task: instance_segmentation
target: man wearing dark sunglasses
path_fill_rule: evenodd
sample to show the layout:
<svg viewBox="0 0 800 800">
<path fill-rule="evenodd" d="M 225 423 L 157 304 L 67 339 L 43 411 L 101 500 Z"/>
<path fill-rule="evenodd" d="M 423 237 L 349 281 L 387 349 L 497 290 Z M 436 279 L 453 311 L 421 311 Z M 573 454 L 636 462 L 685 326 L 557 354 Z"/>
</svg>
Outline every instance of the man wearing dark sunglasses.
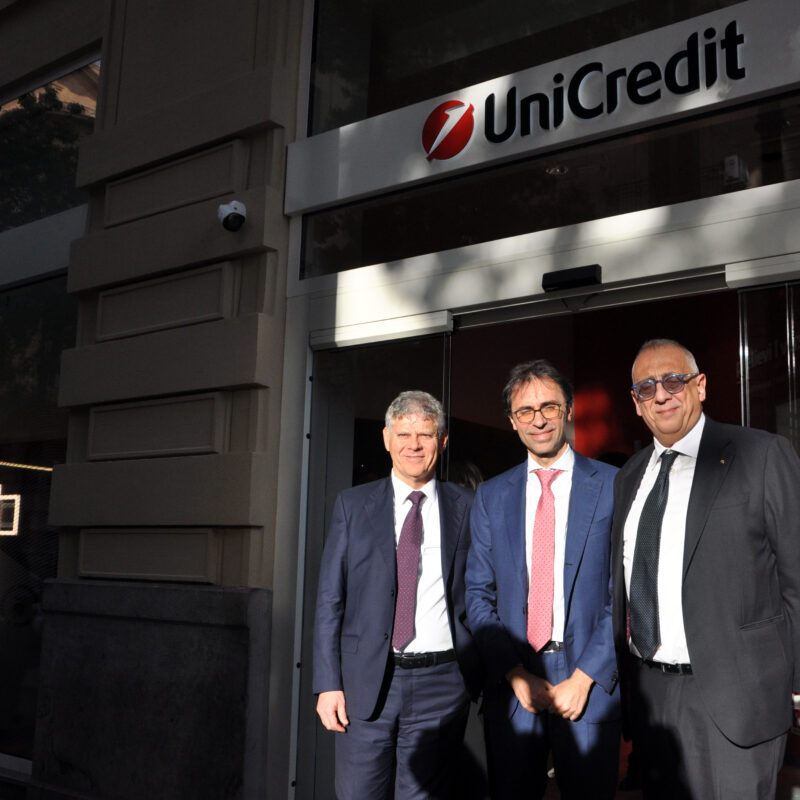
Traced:
<svg viewBox="0 0 800 800">
<path fill-rule="evenodd" d="M 624 718 L 641 762 L 644 798 L 713 800 L 773 798 L 791 719 L 791 691 L 800 687 L 797 671 L 800 653 L 800 461 L 788 440 L 766 432 L 713 422 L 702 413 L 708 383 L 691 353 L 676 341 L 660 339 L 644 343 L 633 364 L 631 394 L 636 411 L 653 434 L 654 443 L 632 457 L 616 477 L 613 535 L 614 629 L 623 684 Z"/>
</svg>

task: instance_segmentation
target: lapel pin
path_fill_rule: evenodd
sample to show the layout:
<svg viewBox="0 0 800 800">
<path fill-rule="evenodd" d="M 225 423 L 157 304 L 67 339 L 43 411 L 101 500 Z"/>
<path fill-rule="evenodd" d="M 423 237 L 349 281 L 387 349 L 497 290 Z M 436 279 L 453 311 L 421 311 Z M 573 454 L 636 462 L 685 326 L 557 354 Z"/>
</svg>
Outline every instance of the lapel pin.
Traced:
<svg viewBox="0 0 800 800">
<path fill-rule="evenodd" d="M 720 464 L 724 465 L 726 462 L 724 458 L 722 459 L 720 459 Z"/>
</svg>

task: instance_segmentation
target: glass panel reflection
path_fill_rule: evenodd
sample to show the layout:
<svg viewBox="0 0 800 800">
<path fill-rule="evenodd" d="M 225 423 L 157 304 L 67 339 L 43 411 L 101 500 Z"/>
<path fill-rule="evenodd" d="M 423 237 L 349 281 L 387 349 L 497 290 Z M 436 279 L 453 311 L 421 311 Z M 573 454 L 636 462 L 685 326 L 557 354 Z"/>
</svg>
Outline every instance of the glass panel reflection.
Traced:
<svg viewBox="0 0 800 800">
<path fill-rule="evenodd" d="M 312 95 L 309 134 L 318 133 L 496 77 L 513 73 L 734 4 L 738 0 L 676 0 L 657 4 L 639 0 L 538 0 L 534 7 L 529 0 L 409 0 L 405 3 L 359 0 L 318 0 L 316 4 L 315 54 L 312 69 Z"/>
<path fill-rule="evenodd" d="M 0 232 L 55 214 L 86 202 L 86 193 L 75 186 L 79 141 L 93 130 L 95 116 L 100 65 L 91 64 L 0 106 Z"/>
<path fill-rule="evenodd" d="M 61 350 L 74 344 L 76 301 L 66 293 L 66 277 L 59 277 L 0 293 L 0 328 L 4 345 L 0 351 L 0 415 L 6 424 L 0 430 L 0 509 L 2 513 L 0 544 L 0 752 L 29 760 L 32 754 L 38 685 L 38 670 L 41 639 L 40 597 L 44 580 L 57 576 L 58 531 L 47 523 L 52 466 L 65 461 L 67 413 L 56 405 Z M 16 522 L 16 535 L 7 529 Z"/>
<path fill-rule="evenodd" d="M 784 435 L 799 447 L 796 391 L 795 354 L 797 343 L 791 332 L 796 289 L 783 285 L 744 291 L 741 294 L 743 353 L 742 365 L 745 381 L 745 420 L 748 425 Z"/>
<path fill-rule="evenodd" d="M 386 408 L 398 393 L 409 389 L 426 391 L 443 401 L 445 340 L 441 335 L 419 340 L 337 351 L 317 353 L 315 367 L 315 390 L 322 391 L 324 386 L 331 392 L 328 396 L 328 412 L 333 418 L 327 435 L 337 444 L 328 448 L 329 478 L 337 482 L 337 490 L 387 476 L 392 465 L 383 444 L 382 433 Z"/>
</svg>

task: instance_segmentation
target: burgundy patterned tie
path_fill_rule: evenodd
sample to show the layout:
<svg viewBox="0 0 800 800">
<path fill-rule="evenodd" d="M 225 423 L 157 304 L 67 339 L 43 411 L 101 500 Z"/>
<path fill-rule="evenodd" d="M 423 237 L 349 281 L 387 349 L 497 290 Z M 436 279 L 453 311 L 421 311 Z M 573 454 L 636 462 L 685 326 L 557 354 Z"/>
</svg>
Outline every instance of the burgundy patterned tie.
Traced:
<svg viewBox="0 0 800 800">
<path fill-rule="evenodd" d="M 549 484 L 564 471 L 538 469 L 534 470 L 541 483 L 541 493 L 535 517 L 531 551 L 531 560 L 527 622 L 527 638 L 534 650 L 538 651 L 550 641 L 552 632 L 554 585 L 555 517 L 554 497 Z"/>
<path fill-rule="evenodd" d="M 398 586 L 392 644 L 396 650 L 402 650 L 414 638 L 415 632 L 414 628 L 421 544 L 423 536 L 423 529 L 421 513 L 421 504 L 426 495 L 420 491 L 412 491 L 407 498 L 413 504 L 403 524 L 396 552 Z"/>
</svg>

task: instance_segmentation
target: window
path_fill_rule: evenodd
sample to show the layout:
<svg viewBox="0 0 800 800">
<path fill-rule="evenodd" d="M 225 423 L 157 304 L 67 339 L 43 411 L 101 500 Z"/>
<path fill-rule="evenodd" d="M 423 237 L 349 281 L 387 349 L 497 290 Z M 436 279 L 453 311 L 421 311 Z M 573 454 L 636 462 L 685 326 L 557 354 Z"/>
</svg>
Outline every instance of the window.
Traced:
<svg viewBox="0 0 800 800">
<path fill-rule="evenodd" d="M 62 349 L 75 343 L 76 300 L 66 294 L 66 278 L 62 276 L 0 292 L 0 329 L 3 345 L 0 355 L 0 466 L 0 504 L 3 516 L 0 531 L 0 712 L 0 753 L 28 760 L 32 755 L 38 685 L 38 668 L 41 630 L 40 603 L 43 581 L 56 576 L 58 546 L 56 530 L 47 524 L 52 465 L 65 461 L 68 412 L 57 407 L 59 365 Z M 16 516 L 16 529 L 7 529 Z"/>
<path fill-rule="evenodd" d="M 800 303 L 800 286 L 796 283 L 743 290 L 740 295 L 741 371 L 743 383 L 743 418 L 746 425 L 778 433 L 790 439 L 800 451 L 800 416 L 798 412 L 798 391 L 797 354 L 800 341 L 796 320 Z"/>
<path fill-rule="evenodd" d="M 307 278 L 540 230 L 550 229 L 653 207 L 657 207 L 800 178 L 800 96 L 796 92 L 785 97 L 609 139 L 426 186 L 307 215 L 304 219 L 301 277 Z"/>
<path fill-rule="evenodd" d="M 100 64 L 93 63 L 38 88 L 0 107 L 0 233 L 87 202 L 85 193 L 75 186 L 79 141 L 92 131 L 95 117 Z"/>
<path fill-rule="evenodd" d="M 403 4 L 384 0 L 318 0 L 316 4 L 315 42 L 309 134 L 315 134 L 502 75 L 508 74 L 734 4 L 737 0 L 672 0 L 660 4 L 641 0 L 539 0 L 534 4 L 527 0 L 409 0 Z"/>
</svg>

